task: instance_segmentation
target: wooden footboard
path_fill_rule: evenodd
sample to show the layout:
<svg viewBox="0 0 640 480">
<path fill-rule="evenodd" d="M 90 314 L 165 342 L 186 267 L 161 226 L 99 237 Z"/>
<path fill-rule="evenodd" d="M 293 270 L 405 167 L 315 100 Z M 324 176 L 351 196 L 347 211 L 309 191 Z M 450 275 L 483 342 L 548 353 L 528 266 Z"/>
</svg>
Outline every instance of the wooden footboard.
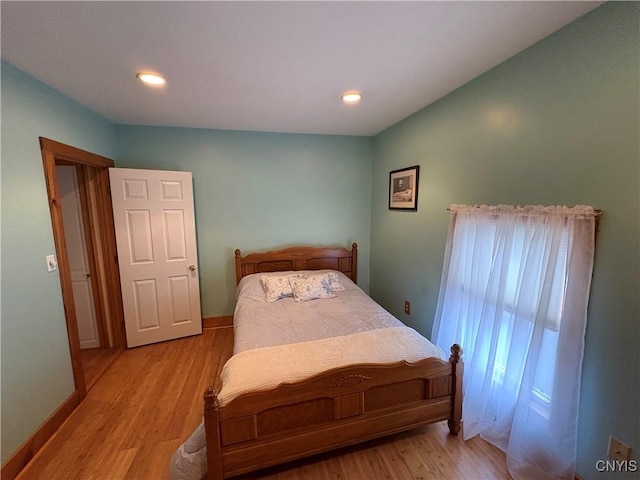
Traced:
<svg viewBox="0 0 640 480">
<path fill-rule="evenodd" d="M 462 385 L 463 365 L 460 347 L 456 344 L 451 347 L 451 356 L 448 362 L 433 357 L 411 364 L 405 362 L 383 365 L 357 365 L 332 370 L 297 383 L 285 384 L 271 390 L 243 395 L 222 406 L 218 406 L 217 393 L 211 386 L 205 393 L 205 421 L 209 478 L 218 480 L 333 449 L 361 442 L 447 419 L 451 434 L 456 435 L 460 429 L 462 406 Z"/>
</svg>

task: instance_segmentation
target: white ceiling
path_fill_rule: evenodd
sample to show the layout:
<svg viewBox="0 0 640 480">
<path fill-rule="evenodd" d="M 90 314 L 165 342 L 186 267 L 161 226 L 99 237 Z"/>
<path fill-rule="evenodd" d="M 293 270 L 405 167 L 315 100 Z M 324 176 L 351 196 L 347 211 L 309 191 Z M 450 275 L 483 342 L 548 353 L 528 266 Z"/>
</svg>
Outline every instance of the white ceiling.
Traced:
<svg viewBox="0 0 640 480">
<path fill-rule="evenodd" d="M 581 1 L 557 2 L 372 2 L 206 2 L 11 2 L 1 1 L 1 58 L 116 123 L 259 131 L 354 135 L 373 135 L 431 103 L 536 42 L 602 3 Z M 163 89 L 149 89 L 134 78 L 141 70 L 157 71 L 165 76 L 168 83 Z M 358 106 L 341 105 L 340 94 L 352 88 L 364 92 L 364 99 Z"/>
</svg>

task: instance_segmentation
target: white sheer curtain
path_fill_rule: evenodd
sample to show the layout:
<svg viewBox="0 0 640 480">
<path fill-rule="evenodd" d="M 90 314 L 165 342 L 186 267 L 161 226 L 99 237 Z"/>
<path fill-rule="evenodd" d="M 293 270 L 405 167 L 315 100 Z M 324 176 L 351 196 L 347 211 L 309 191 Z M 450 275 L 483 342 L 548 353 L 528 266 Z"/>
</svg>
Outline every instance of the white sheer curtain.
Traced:
<svg viewBox="0 0 640 480">
<path fill-rule="evenodd" d="M 464 350 L 465 370 L 463 393 L 463 433 L 465 440 L 478 435 L 507 452 L 508 471 L 516 479 L 573 479 L 575 470 L 579 392 L 587 308 L 594 258 L 595 211 L 591 206 L 549 207 L 476 206 L 452 205 L 441 287 L 432 338 L 442 349 L 458 342 Z"/>
</svg>

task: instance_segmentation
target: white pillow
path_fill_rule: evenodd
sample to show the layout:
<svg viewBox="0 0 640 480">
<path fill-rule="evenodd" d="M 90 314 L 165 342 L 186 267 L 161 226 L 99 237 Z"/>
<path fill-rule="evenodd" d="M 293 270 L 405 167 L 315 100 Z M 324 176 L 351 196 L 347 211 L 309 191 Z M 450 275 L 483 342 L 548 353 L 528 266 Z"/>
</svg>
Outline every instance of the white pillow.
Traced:
<svg viewBox="0 0 640 480">
<path fill-rule="evenodd" d="M 328 277 L 329 281 L 332 291 L 344 291 L 345 287 L 340 283 L 339 276 L 337 272 L 329 272 L 325 274 Z"/>
<path fill-rule="evenodd" d="M 329 283 L 331 291 L 335 292 L 336 291 L 344 291 L 345 287 L 340 283 L 338 272 L 334 271 L 328 271 L 330 272 L 325 272 L 314 274 L 309 273 L 298 275 L 298 276 L 306 278 L 315 277 L 319 277 L 326 278 Z"/>
<path fill-rule="evenodd" d="M 280 276 L 269 276 L 263 275 L 261 279 L 262 281 L 266 296 L 265 298 L 267 302 L 274 302 L 280 299 L 293 296 L 292 288 L 289 279 L 292 277 L 297 277 L 297 275 Z"/>
<path fill-rule="evenodd" d="M 293 276 L 289 278 L 289 280 L 293 294 L 294 300 L 298 302 L 302 302 L 315 299 L 330 298 L 337 297 L 332 292 L 330 281 L 325 274 L 321 274 L 304 277 L 297 277 Z"/>
</svg>

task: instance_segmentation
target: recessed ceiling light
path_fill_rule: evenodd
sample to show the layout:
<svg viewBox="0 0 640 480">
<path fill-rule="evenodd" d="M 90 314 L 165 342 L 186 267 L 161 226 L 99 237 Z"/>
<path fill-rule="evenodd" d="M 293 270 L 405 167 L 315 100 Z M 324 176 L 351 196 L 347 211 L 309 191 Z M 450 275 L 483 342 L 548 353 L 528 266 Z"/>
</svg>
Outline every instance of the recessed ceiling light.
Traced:
<svg viewBox="0 0 640 480">
<path fill-rule="evenodd" d="M 166 82 L 164 78 L 158 74 L 145 72 L 137 73 L 137 78 L 142 82 L 147 85 L 154 86 L 163 86 Z"/>
<path fill-rule="evenodd" d="M 363 97 L 362 93 L 355 91 L 350 91 L 345 93 L 341 96 L 342 100 L 345 104 L 355 104 L 359 102 L 360 102 Z"/>
</svg>

